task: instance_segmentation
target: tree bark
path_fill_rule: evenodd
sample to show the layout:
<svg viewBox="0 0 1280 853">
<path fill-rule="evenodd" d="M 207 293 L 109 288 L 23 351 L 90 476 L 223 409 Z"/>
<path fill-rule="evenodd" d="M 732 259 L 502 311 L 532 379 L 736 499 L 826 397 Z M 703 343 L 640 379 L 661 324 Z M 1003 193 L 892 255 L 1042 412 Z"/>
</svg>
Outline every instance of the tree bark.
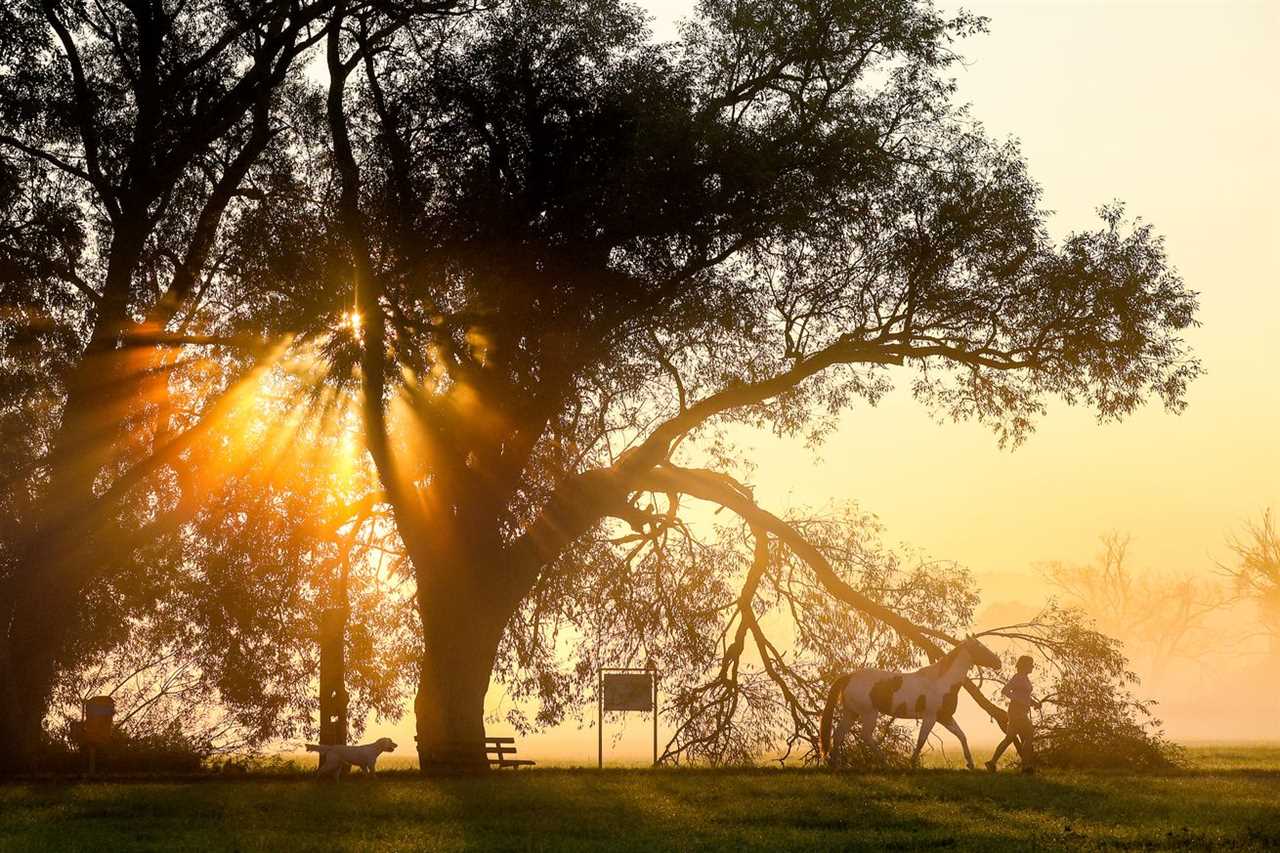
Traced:
<svg viewBox="0 0 1280 853">
<path fill-rule="evenodd" d="M 0 751 L 0 769 L 7 773 L 31 769 L 44 736 L 43 722 L 67 642 L 81 614 L 80 601 L 86 581 L 102 570 L 112 551 L 106 516 L 98 510 L 92 483 L 115 447 L 116 423 L 111 419 L 121 404 L 115 397 L 118 354 L 106 347 L 96 350 L 91 346 L 69 379 L 66 406 L 51 458 L 51 481 L 42 506 L 42 521 L 30 534 L 14 572 L 3 591 L 7 595 L 0 628 Z"/>
<path fill-rule="evenodd" d="M 462 769 L 484 770 L 488 767 L 484 750 L 484 702 L 502 634 L 518 603 L 484 566 L 457 563 L 419 567 L 418 605 L 423 628 L 424 650 L 420 665 L 419 684 L 415 702 L 417 751 L 423 773 Z"/>
<path fill-rule="evenodd" d="M 21 649 L 10 644 L 4 654 L 5 660 L 0 661 L 0 776 L 32 770 L 43 738 L 43 718 L 52 684 L 52 675 L 42 677 L 32 670 Z M 45 697 L 44 701 L 36 701 L 41 694 Z"/>
<path fill-rule="evenodd" d="M 322 610 L 320 621 L 319 658 L 319 711 L 320 715 L 319 738 L 321 744 L 346 744 L 348 740 L 348 694 L 345 687 L 345 639 L 349 608 L 343 603 Z"/>
</svg>

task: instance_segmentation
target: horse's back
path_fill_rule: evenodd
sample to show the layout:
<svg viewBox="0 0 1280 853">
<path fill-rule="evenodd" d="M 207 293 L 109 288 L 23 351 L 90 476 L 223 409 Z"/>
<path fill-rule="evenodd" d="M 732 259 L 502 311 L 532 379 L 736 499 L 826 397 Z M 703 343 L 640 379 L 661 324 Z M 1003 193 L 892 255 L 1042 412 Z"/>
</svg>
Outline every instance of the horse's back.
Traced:
<svg viewBox="0 0 1280 853">
<path fill-rule="evenodd" d="M 917 672 L 906 673 L 876 669 L 864 669 L 852 673 L 845 691 L 845 707 L 859 715 L 867 714 L 873 710 L 877 713 L 903 719 L 920 718 L 932 704 L 927 697 L 928 685 L 922 682 L 921 674 Z"/>
<path fill-rule="evenodd" d="M 892 713 L 891 698 L 902 685 L 902 673 L 879 669 L 863 669 L 851 672 L 844 693 L 844 701 L 845 707 L 861 715 L 872 710 L 887 714 Z"/>
</svg>

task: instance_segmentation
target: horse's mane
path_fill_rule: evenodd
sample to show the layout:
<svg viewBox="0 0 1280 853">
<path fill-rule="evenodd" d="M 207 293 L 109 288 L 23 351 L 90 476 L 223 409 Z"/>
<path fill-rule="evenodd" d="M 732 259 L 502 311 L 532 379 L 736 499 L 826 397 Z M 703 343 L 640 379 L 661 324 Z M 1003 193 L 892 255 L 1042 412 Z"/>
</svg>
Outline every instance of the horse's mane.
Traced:
<svg viewBox="0 0 1280 853">
<path fill-rule="evenodd" d="M 967 639 L 957 644 L 942 657 L 936 661 L 931 665 L 936 667 L 941 671 L 945 670 L 958 656 L 968 641 Z"/>
</svg>

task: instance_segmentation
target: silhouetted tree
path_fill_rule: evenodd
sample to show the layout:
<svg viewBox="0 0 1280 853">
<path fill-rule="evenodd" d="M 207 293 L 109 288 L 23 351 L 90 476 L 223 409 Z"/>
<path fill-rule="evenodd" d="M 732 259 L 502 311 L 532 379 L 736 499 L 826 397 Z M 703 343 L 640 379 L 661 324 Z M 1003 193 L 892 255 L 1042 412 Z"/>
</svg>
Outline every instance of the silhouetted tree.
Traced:
<svg viewBox="0 0 1280 853">
<path fill-rule="evenodd" d="M 1154 713 L 1156 702 L 1133 696 L 1140 680 L 1122 651 L 1123 643 L 1098 631 L 1089 614 L 1075 608 L 1064 608 L 1050 606 L 1029 622 L 988 630 L 983 635 L 1003 638 L 1010 643 L 1005 656 L 1010 671 L 1016 658 L 1027 651 L 1035 653 L 1038 665 L 1035 677 L 1043 707 L 1036 711 L 1035 762 L 1054 767 L 1126 769 L 1142 771 L 1170 769 L 1183 763 L 1183 749 L 1169 741 Z"/>
<path fill-rule="evenodd" d="M 717 460 L 694 440 L 731 421 L 821 435 L 834 413 L 885 393 L 896 368 L 910 369 L 915 395 L 940 414 L 989 422 L 1004 443 L 1022 440 L 1049 395 L 1094 407 L 1103 419 L 1124 416 L 1152 394 L 1176 410 L 1197 368 L 1178 334 L 1192 322 L 1196 299 L 1167 267 L 1161 243 L 1146 225 L 1128 226 L 1118 206 L 1103 209 L 1103 227 L 1056 244 L 1047 238 L 1038 193 L 1014 145 L 992 142 L 951 100 L 952 41 L 982 26 L 969 15 L 945 18 L 925 2 L 758 4 L 706 0 L 674 45 L 654 45 L 634 11 L 606 0 L 532 0 L 508 4 L 431 31 L 407 30 L 378 45 L 360 14 L 341 14 L 328 39 L 328 109 L 335 188 L 310 215 L 335 227 L 347 264 L 317 271 L 315 281 L 349 281 L 362 324 L 358 350 L 335 362 L 343 379 L 356 366 L 369 449 L 415 571 L 425 646 L 417 705 L 419 749 L 425 764 L 436 746 L 480 740 L 484 697 L 504 633 L 525 630 L 517 615 L 541 584 L 553 586 L 576 541 L 615 518 L 652 540 L 677 523 L 681 496 L 721 504 L 759 532 L 760 547 L 794 550 L 827 592 L 900 630 L 932 655 L 940 648 L 912 623 L 847 584 L 795 528 L 758 506 L 729 473 L 679 465 L 676 453 L 700 466 Z"/>
<path fill-rule="evenodd" d="M 1220 583 L 1188 574 L 1133 569 L 1129 555 L 1130 537 L 1112 533 L 1101 538 L 1102 548 L 1094 562 L 1077 566 L 1056 561 L 1041 566 L 1042 577 L 1062 595 L 1062 603 L 1084 612 L 1097 623 L 1099 632 L 1124 641 L 1131 654 L 1148 667 L 1147 675 L 1160 678 L 1175 660 L 1201 660 L 1208 654 L 1225 649 L 1229 639 L 1211 625 L 1209 619 L 1229 603 L 1230 596 Z"/>
<path fill-rule="evenodd" d="M 218 493 L 184 464 L 246 395 L 290 357 L 327 363 L 329 388 L 359 395 L 366 446 L 414 577 L 423 644 L 416 707 L 423 763 L 439 745 L 479 741 L 490 673 L 506 673 L 544 605 L 567 627 L 591 628 L 598 583 L 631 584 L 636 560 L 665 565 L 657 555 L 692 500 L 720 504 L 744 522 L 756 566 L 791 564 L 807 583 L 935 656 L 960 610 L 902 614 L 903 600 L 868 586 L 791 523 L 756 504 L 720 428 L 737 422 L 820 439 L 841 410 L 878 400 L 900 371 L 933 412 L 990 423 L 1002 443 L 1020 442 L 1051 395 L 1117 419 L 1155 395 L 1176 411 L 1198 367 L 1180 339 L 1196 307 L 1150 228 L 1105 207 L 1102 228 L 1052 242 L 1017 146 L 993 141 L 952 100 L 953 41 L 982 28 L 981 18 L 941 15 L 925 0 L 783 4 L 704 0 L 676 43 L 654 45 L 638 12 L 613 0 L 522 0 L 480 9 L 413 3 L 215 4 L 177 16 L 159 1 L 125 6 L 24 5 L 0 13 L 28 71 L 4 78 L 3 151 L 5 302 L 46 321 L 6 358 L 24 372 L 4 386 L 25 399 L 10 425 L 37 463 L 10 502 L 19 546 L 5 551 L 5 641 L 0 650 L 1 750 L 34 737 L 84 595 L 107 595 L 113 572 L 135 573 L 141 550 L 171 546 Z M 753 594 L 780 594 L 782 574 L 745 570 L 736 607 L 793 722 L 806 705 L 752 615 Z M 327 74 L 318 97 L 296 58 L 320 41 Z M 589 556 L 601 580 L 580 588 L 568 582 Z M 550 686 L 559 664 L 543 652 L 530 659 Z M 673 637 L 679 610 L 661 616 Z"/>
<path fill-rule="evenodd" d="M 1226 567 L 1241 593 L 1257 605 L 1260 618 L 1272 641 L 1273 651 L 1280 652 L 1280 533 L 1276 529 L 1270 510 L 1265 510 L 1257 522 L 1248 523 L 1243 537 L 1234 537 L 1227 543 L 1238 559 L 1235 566 Z"/>
<path fill-rule="evenodd" d="M 254 191 L 252 174 L 279 137 L 283 95 L 299 74 L 295 59 L 322 35 L 331 2 L 114 2 L 90 4 L 27 0 L 0 9 L 5 71 L 0 77 L 0 193 L 0 286 L 3 290 L 7 405 L 6 444 L 16 463 L 9 470 L 13 526 L 7 530 L 0 580 L 0 765 L 20 765 L 38 738 L 56 671 L 71 652 L 72 634 L 91 618 L 101 630 L 79 630 L 79 642 L 109 643 L 121 618 L 101 579 L 119 570 L 138 534 L 137 513 L 120 510 L 124 489 L 137 481 L 120 472 L 140 454 L 160 453 L 145 471 L 173 464 L 185 445 L 173 438 L 166 399 L 179 344 L 199 345 L 214 355 L 238 342 L 223 335 L 236 326 L 236 312 L 208 314 L 219 299 L 217 277 L 221 226 Z"/>
<path fill-rule="evenodd" d="M 161 537 L 139 549 L 138 564 L 116 588 L 146 587 L 153 603 L 128 621 L 126 635 L 108 652 L 88 656 L 59 680 L 54 715 L 78 720 L 80 700 L 102 692 L 117 698 L 119 728 L 132 738 L 160 735 L 176 725 L 185 737 L 208 751 L 250 750 L 270 741 L 315 739 L 318 731 L 334 732 L 324 715 L 337 716 L 358 736 L 370 716 L 398 718 L 403 710 L 419 652 L 411 596 L 398 591 L 403 585 L 400 548 L 371 491 L 367 466 L 359 464 L 360 447 L 319 418 L 288 436 L 271 429 L 292 409 L 295 399 L 284 378 L 271 381 L 272 399 L 257 395 L 245 416 L 220 423 L 192 453 L 186 470 L 195 477 L 221 483 L 184 527 L 179 540 Z M 336 651 L 338 697 L 317 697 L 317 674 Z M 244 455 L 256 461 L 247 469 L 233 457 Z M 339 620 L 324 619 L 334 609 L 342 612 Z"/>
</svg>

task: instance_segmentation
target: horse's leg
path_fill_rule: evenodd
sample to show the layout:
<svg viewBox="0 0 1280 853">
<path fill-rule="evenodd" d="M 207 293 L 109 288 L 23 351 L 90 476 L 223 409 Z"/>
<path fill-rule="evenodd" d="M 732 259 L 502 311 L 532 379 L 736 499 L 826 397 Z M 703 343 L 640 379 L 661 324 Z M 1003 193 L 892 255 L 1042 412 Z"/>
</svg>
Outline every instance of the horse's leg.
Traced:
<svg viewBox="0 0 1280 853">
<path fill-rule="evenodd" d="M 877 711 L 873 710 L 861 715 L 861 736 L 864 742 L 870 747 L 878 749 L 878 744 L 875 738 L 875 728 L 879 716 Z"/>
<path fill-rule="evenodd" d="M 928 714 L 921 719 L 921 727 L 916 746 L 913 753 L 911 761 L 912 767 L 918 767 L 919 756 L 935 722 L 936 717 L 932 714 Z"/>
<path fill-rule="evenodd" d="M 861 716 L 860 737 L 867 747 L 878 756 L 882 763 L 885 758 L 882 746 L 875 737 L 875 729 L 879 715 L 877 711 L 873 709 Z"/>
<path fill-rule="evenodd" d="M 962 748 L 967 768 L 973 770 L 975 766 L 970 751 L 965 734 L 953 717 L 950 717 L 944 720 L 940 720 L 943 726 L 955 736 L 959 742 Z"/>
<path fill-rule="evenodd" d="M 850 726 L 850 719 L 842 700 L 837 710 L 837 723 L 834 731 L 832 735 L 831 748 L 831 756 L 828 757 L 830 761 L 834 761 L 834 757 L 840 750 L 848 733 Z"/>
</svg>

